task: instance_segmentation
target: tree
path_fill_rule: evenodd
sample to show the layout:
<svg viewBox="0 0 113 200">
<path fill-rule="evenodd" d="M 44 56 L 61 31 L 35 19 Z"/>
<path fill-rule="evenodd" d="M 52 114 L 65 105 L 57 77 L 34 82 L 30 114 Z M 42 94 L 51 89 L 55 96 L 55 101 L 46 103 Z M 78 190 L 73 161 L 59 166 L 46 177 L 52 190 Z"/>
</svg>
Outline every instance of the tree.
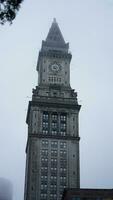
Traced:
<svg viewBox="0 0 113 200">
<path fill-rule="evenodd" d="M 12 22 L 15 18 L 18 11 L 20 7 L 20 3 L 21 4 L 23 0 L 0 0 L 0 24 L 3 24 L 7 22 L 12 23 Z"/>
</svg>

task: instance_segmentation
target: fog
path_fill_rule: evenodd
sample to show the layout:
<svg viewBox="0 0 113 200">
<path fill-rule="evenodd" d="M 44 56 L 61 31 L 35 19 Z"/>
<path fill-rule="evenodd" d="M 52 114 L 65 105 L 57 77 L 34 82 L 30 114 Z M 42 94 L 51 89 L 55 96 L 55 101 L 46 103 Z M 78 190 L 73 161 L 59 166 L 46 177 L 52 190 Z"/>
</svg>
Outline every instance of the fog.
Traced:
<svg viewBox="0 0 113 200">
<path fill-rule="evenodd" d="M 80 120 L 79 124 L 80 130 L 80 150 L 81 182 L 81 187 L 98 188 L 113 188 L 113 121 L 113 37 L 113 0 L 61 0 L 38 0 L 40 1 L 34 0 L 31 6 L 31 1 L 25 0 L 15 20 L 11 26 L 7 24 L 3 26 L 0 26 L 0 84 L 1 88 L 0 119 L 0 158 L 1 162 L 0 167 L 0 176 L 10 180 L 13 185 L 13 200 L 18 200 L 23 199 L 24 193 L 25 155 L 25 151 L 27 135 L 26 117 L 28 102 L 31 98 L 32 94 L 32 90 L 37 84 L 37 77 L 36 66 L 38 55 L 41 45 L 41 41 L 45 39 L 54 17 L 55 17 L 58 23 L 65 40 L 65 41 L 70 43 L 70 50 L 72 54 L 72 58 L 70 70 L 71 72 L 71 85 L 78 94 L 78 100 L 82 107 L 80 113 Z"/>
<path fill-rule="evenodd" d="M 13 192 L 13 190 L 11 182 L 9 180 L 2 178 L 0 178 L 0 200 L 12 200 Z"/>
</svg>

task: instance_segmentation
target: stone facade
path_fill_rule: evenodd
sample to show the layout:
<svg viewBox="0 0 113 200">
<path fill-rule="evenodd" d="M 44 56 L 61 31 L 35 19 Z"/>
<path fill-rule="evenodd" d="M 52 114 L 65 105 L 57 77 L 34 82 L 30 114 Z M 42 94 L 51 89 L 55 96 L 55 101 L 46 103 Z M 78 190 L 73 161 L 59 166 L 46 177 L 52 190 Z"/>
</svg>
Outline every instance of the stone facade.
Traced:
<svg viewBox="0 0 113 200">
<path fill-rule="evenodd" d="M 28 137 L 26 149 L 26 164 L 25 187 L 25 194 L 24 200 L 59 200 L 61 199 L 64 188 L 79 188 L 80 184 L 79 154 L 79 128 L 78 126 L 80 105 L 78 105 L 77 97 L 77 93 L 71 88 L 70 83 L 70 67 L 71 55 L 68 50 L 70 44 L 66 44 L 61 33 L 58 25 L 56 21 L 54 20 L 50 29 L 47 37 L 45 41 L 42 41 L 42 47 L 39 53 L 38 61 L 37 65 L 38 77 L 38 85 L 33 91 L 32 99 L 29 103 L 27 117 L 26 121 L 28 125 Z"/>
</svg>

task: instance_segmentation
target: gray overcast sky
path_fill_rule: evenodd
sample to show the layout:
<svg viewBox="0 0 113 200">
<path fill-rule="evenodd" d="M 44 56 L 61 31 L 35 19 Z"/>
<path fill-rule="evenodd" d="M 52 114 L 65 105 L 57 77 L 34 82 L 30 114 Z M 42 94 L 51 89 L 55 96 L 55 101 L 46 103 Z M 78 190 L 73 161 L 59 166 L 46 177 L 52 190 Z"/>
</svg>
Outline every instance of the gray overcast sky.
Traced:
<svg viewBox="0 0 113 200">
<path fill-rule="evenodd" d="M 0 167 L 0 177 L 4 177 L 8 179 L 13 183 L 14 191 L 14 200 L 18 200 L 23 199 L 24 178 L 25 158 L 25 149 L 27 133 L 27 128 L 25 121 L 28 103 L 32 94 L 32 88 L 37 85 L 37 77 L 36 66 L 39 50 L 41 46 L 41 41 L 45 39 L 51 25 L 53 19 L 55 16 L 59 25 L 65 40 L 70 43 L 70 50 L 73 56 L 71 64 L 71 85 L 78 93 L 78 98 L 79 102 L 82 106 L 80 113 L 80 135 L 81 139 L 80 144 L 81 168 L 81 187 L 113 188 L 113 0 L 39 0 L 33 0 L 31 6 L 31 1 L 25 0 L 12 26 L 7 25 L 3 26 L 0 26 L 0 82 L 1 98 L 0 109 L 1 113 L 0 118 L 0 158 L 1 162 Z"/>
</svg>

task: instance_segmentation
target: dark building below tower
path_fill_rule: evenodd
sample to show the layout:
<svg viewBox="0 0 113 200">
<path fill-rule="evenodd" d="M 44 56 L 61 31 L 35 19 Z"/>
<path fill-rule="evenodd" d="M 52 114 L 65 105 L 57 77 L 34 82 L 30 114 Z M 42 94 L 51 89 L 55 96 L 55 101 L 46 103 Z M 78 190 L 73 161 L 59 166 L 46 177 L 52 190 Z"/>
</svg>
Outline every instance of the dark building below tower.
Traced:
<svg viewBox="0 0 113 200">
<path fill-rule="evenodd" d="M 113 200 L 113 189 L 87 189 L 89 188 L 85 189 L 79 189 L 75 188 L 71 189 L 72 188 L 68 189 L 65 189 L 63 195 L 62 200 Z"/>
</svg>

